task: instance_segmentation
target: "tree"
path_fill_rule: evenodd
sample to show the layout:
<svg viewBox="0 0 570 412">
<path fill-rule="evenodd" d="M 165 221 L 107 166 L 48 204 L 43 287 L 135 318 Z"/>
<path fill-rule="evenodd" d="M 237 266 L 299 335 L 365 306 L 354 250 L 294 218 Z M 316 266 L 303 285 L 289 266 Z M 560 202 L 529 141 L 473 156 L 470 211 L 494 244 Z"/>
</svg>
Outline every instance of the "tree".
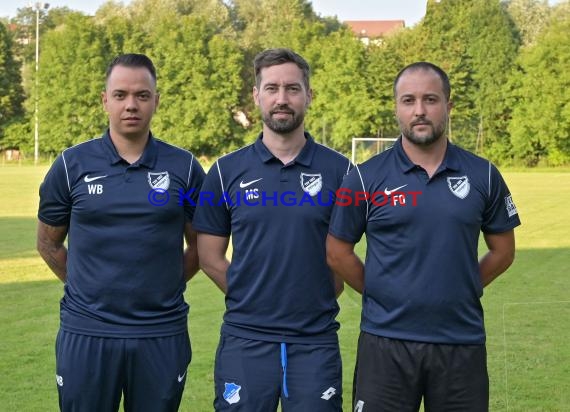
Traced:
<svg viewBox="0 0 570 412">
<path fill-rule="evenodd" d="M 232 118 L 239 109 L 239 95 L 242 85 L 239 75 L 243 64 L 229 17 L 228 7 L 220 0 L 137 0 L 125 8 L 109 1 L 95 15 L 96 24 L 106 27 L 113 26 L 112 30 L 107 30 L 108 42 L 114 54 L 129 52 L 145 53 L 152 58 L 157 68 L 159 90 L 161 94 L 161 105 L 153 123 L 153 131 L 157 136 L 182 147 L 190 149 L 200 155 L 218 154 L 243 142 L 244 129 Z"/>
<path fill-rule="evenodd" d="M 504 97 L 505 93 L 504 86 L 508 81 L 511 71 L 515 64 L 519 45 L 515 27 L 503 6 L 495 0 L 474 0 L 472 7 L 468 32 L 467 54 L 471 57 L 473 71 L 474 93 L 473 98 L 474 108 L 478 116 L 477 135 L 475 151 L 484 155 L 497 163 L 506 157 L 510 149 L 510 140 L 507 131 L 507 126 L 510 115 L 510 109 L 507 105 Z"/>
<path fill-rule="evenodd" d="M 244 49 L 259 50 L 269 47 L 276 47 L 286 44 L 291 48 L 299 48 L 302 38 L 290 35 L 295 32 L 299 33 L 299 29 L 317 20 L 309 2 L 305 0 L 234 0 L 230 3 L 233 10 L 232 15 L 235 20 L 234 24 L 238 29 L 240 33 L 241 44 Z"/>
<path fill-rule="evenodd" d="M 153 132 L 159 137 L 203 155 L 218 155 L 241 145 L 258 133 L 260 118 L 251 96 L 254 79 L 252 63 L 255 54 L 268 47 L 289 47 L 304 56 L 311 66 L 314 100 L 305 123 L 316 138 L 342 151 L 348 151 L 351 136 L 396 136 L 399 131 L 393 113 L 392 83 L 398 71 L 411 62 L 423 60 L 434 62 L 450 74 L 453 107 L 448 134 L 454 143 L 483 154 L 498 163 L 514 161 L 530 165 L 568 163 L 570 110 L 568 38 L 570 5 L 567 0 L 549 11 L 544 0 L 428 0 L 426 16 L 420 24 L 387 37 L 381 43 L 363 46 L 338 19 L 317 17 L 309 0 L 135 0 L 127 5 L 112 0 L 102 5 L 93 17 L 61 7 L 40 11 L 41 51 L 39 79 L 40 150 L 55 154 L 68 146 L 100 135 L 108 123 L 100 101 L 106 66 L 119 53 L 134 52 L 149 54 L 157 66 L 161 105 L 153 123 Z M 0 29 L 0 144 L 31 148 L 35 97 L 35 13 L 30 7 L 19 9 L 14 32 Z M 244 126 L 233 119 L 244 115 L 250 123 Z"/>
<path fill-rule="evenodd" d="M 426 16 L 418 28 L 421 34 L 418 38 L 420 42 L 417 47 L 421 50 L 418 56 L 420 60 L 427 60 L 439 66 L 448 73 L 452 87 L 452 93 L 451 98 L 455 107 L 450 116 L 449 136 L 452 141 L 466 148 L 474 150 L 476 141 L 479 116 L 475 109 L 475 103 L 473 97 L 475 93 L 475 88 L 473 80 L 473 65 L 470 56 L 467 51 L 470 14 L 472 6 L 471 0 L 441 1 L 428 0 Z"/>
<path fill-rule="evenodd" d="M 254 85 L 254 73 L 252 68 L 255 55 L 266 48 L 277 47 L 288 47 L 300 54 L 310 63 L 313 74 L 318 71 L 319 57 L 320 50 L 318 45 L 328 31 L 340 27 L 339 23 L 317 18 L 309 2 L 305 0 L 235 0 L 228 2 L 231 21 L 237 36 L 238 44 L 242 51 L 245 63 L 242 67 L 240 75 L 242 82 L 240 97 L 240 102 L 241 111 L 245 113 L 252 122 L 252 128 L 253 134 L 258 132 L 259 116 L 252 100 L 252 89 Z"/>
<path fill-rule="evenodd" d="M 373 103 L 375 110 L 368 135 L 379 137 L 395 137 L 399 135 L 400 131 L 394 114 L 395 108 L 393 89 L 393 84 L 398 72 L 408 64 L 422 59 L 422 53 L 418 45 L 422 43 L 421 38 L 422 32 L 416 27 L 409 29 L 401 30 L 384 38 L 382 42 L 370 45 L 367 49 L 367 70 L 366 77 L 369 90 L 368 92 Z"/>
<path fill-rule="evenodd" d="M 373 126 L 377 108 L 368 91 L 368 86 L 366 81 L 367 67 L 365 46 L 347 30 L 342 30 L 331 34 L 319 42 L 320 61 L 314 73 L 312 84 L 315 93 L 313 102 L 306 122 L 307 128 L 329 145 L 341 151 L 348 152 L 350 147 L 351 138 L 369 135 Z"/>
<path fill-rule="evenodd" d="M 244 130 L 232 117 L 239 106 L 239 95 L 242 85 L 239 75 L 242 65 L 242 58 L 238 47 L 223 35 L 216 33 L 217 29 L 202 17 L 192 15 L 190 16 L 174 17 L 161 21 L 150 38 L 151 49 L 149 52 L 158 68 L 160 77 L 161 105 L 153 127 L 154 132 L 176 145 L 190 149 L 200 155 L 216 155 L 236 147 L 242 145 Z"/>
<path fill-rule="evenodd" d="M 23 116 L 24 112 L 23 110 L 24 92 L 22 86 L 22 80 L 20 74 L 20 63 L 14 58 L 13 51 L 12 39 L 5 25 L 0 22 L 0 140 L 4 135 L 5 128 Z"/>
<path fill-rule="evenodd" d="M 470 150 L 483 153 L 498 161 L 508 147 L 509 140 L 505 133 L 508 110 L 501 98 L 502 85 L 506 83 L 518 49 L 518 45 L 513 24 L 498 0 L 474 0 L 438 1 L 429 0 L 426 17 L 420 27 L 424 40 L 421 46 L 426 60 L 430 60 L 444 69 L 449 75 L 452 86 L 452 100 L 455 106 L 450 119 L 451 124 L 450 135 L 453 141 Z"/>
<path fill-rule="evenodd" d="M 570 48 L 567 47 L 570 42 L 570 5 L 566 2 L 553 10 L 552 16 L 543 32 L 538 36 L 535 43 L 522 52 L 519 60 L 520 66 L 515 82 L 514 94 L 516 103 L 509 127 L 515 159 L 531 166 L 541 163 L 555 166 L 570 163 L 570 74 L 567 69 L 570 65 Z"/>
<path fill-rule="evenodd" d="M 36 22 L 36 11 L 30 6 L 28 7 L 18 8 L 16 17 L 12 19 L 12 22 L 15 26 L 14 38 L 20 40 L 15 43 L 15 52 L 22 60 L 26 64 L 32 64 L 35 59 Z M 42 8 L 38 10 L 40 39 L 45 32 L 53 28 L 52 24 L 45 25 L 44 23 L 47 19 L 48 13 L 46 9 Z"/>
<path fill-rule="evenodd" d="M 550 13 L 550 9 L 548 4 L 548 0 L 510 0 L 506 3 L 506 7 L 515 24 L 520 37 L 520 40 L 523 46 L 533 45 L 538 35 L 546 25 Z"/>
<path fill-rule="evenodd" d="M 30 122 L 34 116 L 36 95 L 34 82 L 35 76 L 36 18 L 36 11 L 31 7 L 19 8 L 16 17 L 11 20 L 14 27 L 14 40 L 13 46 L 15 65 L 11 68 L 18 71 L 19 82 L 13 84 L 24 91 L 21 94 L 21 99 L 24 103 L 25 112 L 20 116 L 14 116 L 11 120 L 11 124 L 8 128 L 10 135 L 6 137 L 5 143 L 19 148 L 24 151 L 33 151 L 33 126 Z M 69 15 L 81 15 L 83 14 L 64 7 L 50 9 L 49 12 L 43 8 L 38 11 L 40 38 L 43 44 L 43 35 L 54 29 L 59 24 Z"/>
<path fill-rule="evenodd" d="M 108 1 L 100 6 L 96 12 L 93 21 L 95 25 L 104 28 L 111 55 L 115 56 L 128 51 L 135 51 L 144 44 L 136 43 L 134 26 L 131 15 L 131 9 L 113 1 Z"/>
<path fill-rule="evenodd" d="M 66 17 L 61 25 L 46 34 L 42 39 L 41 48 L 42 52 L 39 75 L 40 131 L 40 149 L 45 153 L 57 153 L 69 146 L 101 135 L 107 125 L 105 113 L 102 108 L 100 94 L 104 87 L 104 75 L 107 63 L 112 59 L 103 28 L 95 25 L 92 18 L 79 14 L 71 14 Z"/>
</svg>

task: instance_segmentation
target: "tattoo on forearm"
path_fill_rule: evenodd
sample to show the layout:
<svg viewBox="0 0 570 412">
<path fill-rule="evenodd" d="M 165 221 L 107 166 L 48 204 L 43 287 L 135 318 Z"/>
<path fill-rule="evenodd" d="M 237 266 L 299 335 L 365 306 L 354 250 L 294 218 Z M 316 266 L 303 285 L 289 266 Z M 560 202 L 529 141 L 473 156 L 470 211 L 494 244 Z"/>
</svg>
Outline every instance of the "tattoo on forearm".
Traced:
<svg viewBox="0 0 570 412">
<path fill-rule="evenodd" d="M 67 233 L 67 227 L 53 227 L 40 224 L 37 241 L 37 248 L 40 255 L 49 267 L 56 275 L 59 279 L 65 282 L 66 278 L 66 271 L 67 251 L 63 243 Z"/>
</svg>

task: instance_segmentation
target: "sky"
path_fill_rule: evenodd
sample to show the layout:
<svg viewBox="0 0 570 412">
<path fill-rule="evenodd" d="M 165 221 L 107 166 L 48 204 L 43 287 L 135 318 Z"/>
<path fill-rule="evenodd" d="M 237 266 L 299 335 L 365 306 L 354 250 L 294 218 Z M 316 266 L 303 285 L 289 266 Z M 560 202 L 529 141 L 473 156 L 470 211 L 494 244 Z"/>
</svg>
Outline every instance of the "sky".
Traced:
<svg viewBox="0 0 570 412">
<path fill-rule="evenodd" d="M 322 16 L 336 16 L 340 20 L 405 20 L 406 27 L 411 27 L 422 19 L 425 13 L 427 0 L 312 0 L 313 10 Z M 107 0 L 47 0 L 51 7 L 67 7 L 73 10 L 81 11 L 92 15 Z M 0 0 L 0 17 L 15 17 L 18 8 L 23 8 L 36 3 L 29 0 Z M 557 3 L 561 0 L 549 0 L 550 5 Z M 122 1 L 124 5 L 130 1 Z"/>
</svg>

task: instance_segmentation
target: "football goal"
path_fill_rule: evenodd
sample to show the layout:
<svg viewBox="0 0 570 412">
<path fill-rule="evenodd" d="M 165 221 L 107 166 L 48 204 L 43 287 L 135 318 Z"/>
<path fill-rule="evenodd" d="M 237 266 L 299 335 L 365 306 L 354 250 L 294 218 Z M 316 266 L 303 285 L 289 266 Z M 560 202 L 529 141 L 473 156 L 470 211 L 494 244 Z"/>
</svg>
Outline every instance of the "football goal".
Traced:
<svg viewBox="0 0 570 412">
<path fill-rule="evenodd" d="M 356 137 L 352 139 L 352 159 L 353 164 L 360 163 L 379 153 L 392 147 L 397 138 L 371 137 Z"/>
</svg>

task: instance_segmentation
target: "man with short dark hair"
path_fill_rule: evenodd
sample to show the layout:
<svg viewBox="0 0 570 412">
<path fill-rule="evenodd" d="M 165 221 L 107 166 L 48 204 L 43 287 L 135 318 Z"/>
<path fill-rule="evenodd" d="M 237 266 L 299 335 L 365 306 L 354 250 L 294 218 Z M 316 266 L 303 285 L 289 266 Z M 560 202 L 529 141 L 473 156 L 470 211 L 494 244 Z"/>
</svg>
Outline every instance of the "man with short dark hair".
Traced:
<svg viewBox="0 0 570 412">
<path fill-rule="evenodd" d="M 313 97 L 309 84 L 309 66 L 302 57 L 288 49 L 269 49 L 257 55 L 254 62 L 256 81 L 252 96 L 261 113 L 263 129 L 256 142 L 218 159 L 207 174 L 202 193 L 214 196 L 210 204 L 205 201 L 198 205 L 194 224 L 198 234 L 198 249 L 202 269 L 226 295 L 226 308 L 215 364 L 215 410 L 274 412 L 281 401 L 281 411 L 342 411 L 342 371 L 337 332 L 339 326 L 335 319 L 339 309 L 336 298 L 342 290 L 342 281 L 334 276 L 326 264 L 325 241 L 336 190 L 351 166 L 347 158 L 315 142 L 309 133 L 304 130 L 304 117 Z M 231 234 L 233 249 L 231 263 L 225 258 Z"/>
<path fill-rule="evenodd" d="M 489 395 L 482 305 L 480 301 L 484 288 L 512 264 L 515 250 L 514 229 L 520 222 L 511 194 L 496 167 L 489 162 L 454 145 L 446 139 L 445 134 L 451 108 L 449 79 L 442 69 L 428 62 L 417 62 L 406 67 L 398 75 L 394 83 L 396 114 L 402 135 L 392 148 L 356 167 L 345 179 L 341 189 L 346 196 L 365 193 L 366 201 L 334 207 L 327 243 L 327 258 L 332 270 L 363 296 L 361 327 L 354 380 L 354 412 L 417 411 L 423 398 L 425 409 L 431 411 L 487 411 Z M 354 251 L 354 246 L 365 232 L 367 243 L 366 260 L 364 266 Z M 489 251 L 478 260 L 478 241 L 481 230 Z"/>
<path fill-rule="evenodd" d="M 195 200 L 205 173 L 191 153 L 156 139 L 150 131 L 150 123 L 159 103 L 154 65 L 146 55 L 124 54 L 114 59 L 108 67 L 102 102 L 109 119 L 109 128 L 103 136 L 66 149 L 54 162 L 40 188 L 40 198 L 37 246 L 41 256 L 64 284 L 64 295 L 61 301 L 61 323 L 56 343 L 56 377 L 60 409 L 64 411 L 117 411 L 123 394 L 125 411 L 178 411 L 191 354 L 187 325 L 188 306 L 183 297 L 187 282 L 198 270 L 196 234 L 191 226 L 195 207 L 186 199 L 182 205 L 176 200 L 195 188 Z"/>
</svg>

